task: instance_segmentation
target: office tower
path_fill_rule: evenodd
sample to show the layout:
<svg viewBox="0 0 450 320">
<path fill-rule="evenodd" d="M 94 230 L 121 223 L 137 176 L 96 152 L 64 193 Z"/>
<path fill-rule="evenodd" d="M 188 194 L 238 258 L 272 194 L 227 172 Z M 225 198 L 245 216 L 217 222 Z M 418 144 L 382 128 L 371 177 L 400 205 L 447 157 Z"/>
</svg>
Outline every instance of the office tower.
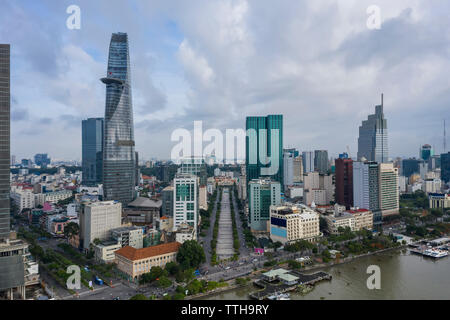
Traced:
<svg viewBox="0 0 450 320">
<path fill-rule="evenodd" d="M 138 187 L 140 183 L 140 174 L 139 159 L 139 155 L 137 151 L 135 153 L 135 186 L 137 186 Z"/>
<path fill-rule="evenodd" d="M 104 126 L 103 167 L 104 199 L 109 200 L 117 200 L 121 202 L 125 205 L 132 201 L 135 195 L 135 148 L 133 119 L 131 82 L 128 37 L 126 33 L 114 33 L 111 39 L 109 52 L 107 77 L 100 79 L 106 86 L 106 96 Z"/>
<path fill-rule="evenodd" d="M 246 117 L 246 124 L 247 135 L 246 140 L 246 164 L 247 182 L 262 177 L 267 177 L 279 182 L 283 190 L 283 115 L 269 115 L 266 117 Z"/>
<path fill-rule="evenodd" d="M 103 145 L 104 123 L 104 118 L 91 118 L 82 121 L 82 185 L 91 186 L 102 183 L 102 177 L 103 165 L 102 161 Z"/>
<path fill-rule="evenodd" d="M 335 160 L 335 195 L 336 203 L 340 205 L 346 206 L 347 210 L 353 207 L 353 160 L 346 158 L 340 158 Z"/>
<path fill-rule="evenodd" d="M 379 205 L 379 167 L 377 162 L 353 162 L 353 200 L 354 206 L 363 209 L 371 210 L 374 214 L 374 224 L 380 224 L 382 220 Z"/>
<path fill-rule="evenodd" d="M 34 160 L 35 164 L 44 168 L 50 165 L 51 161 L 47 154 L 37 154 L 34 156 Z"/>
<path fill-rule="evenodd" d="M 388 144 L 387 121 L 384 117 L 383 109 L 384 105 L 382 94 L 381 103 L 382 104 L 375 107 L 375 114 L 369 115 L 367 120 L 363 121 L 361 126 L 359 127 L 358 150 L 358 160 L 361 161 L 363 157 L 368 161 L 374 161 L 380 163 L 388 162 Z"/>
<path fill-rule="evenodd" d="M 302 151 L 303 167 L 303 172 L 305 173 L 314 172 L 315 170 L 314 166 L 315 160 L 315 153 L 312 151 L 304 151 L 303 153 Z"/>
<path fill-rule="evenodd" d="M 16 156 L 15 155 L 11 155 L 11 161 L 10 165 L 13 166 L 16 164 Z"/>
<path fill-rule="evenodd" d="M 400 163 L 402 164 L 401 169 L 402 176 L 404 176 L 408 178 L 414 174 L 416 174 L 420 173 L 419 166 L 420 161 L 416 159 L 405 159 Z"/>
<path fill-rule="evenodd" d="M 343 152 L 345 153 L 339 154 L 339 159 L 349 159 L 349 156 L 347 152 Z"/>
<path fill-rule="evenodd" d="M 0 132 L 0 243 L 9 238 L 10 228 L 10 98 L 10 44 L 0 44 L 0 127 L 2 128 Z"/>
<path fill-rule="evenodd" d="M 199 185 L 202 186 L 206 186 L 207 175 L 206 164 L 203 158 L 201 157 L 197 157 L 193 156 L 191 157 L 185 157 L 180 159 L 181 165 L 180 170 L 179 168 L 179 173 L 196 175 L 199 179 Z"/>
<path fill-rule="evenodd" d="M 329 167 L 328 151 L 324 150 L 317 150 L 315 151 L 314 160 L 314 170 L 319 172 L 320 174 L 324 174 L 328 173 Z"/>
<path fill-rule="evenodd" d="M 32 162 L 31 159 L 22 159 L 21 162 L 21 167 L 24 168 L 30 168 L 32 166 Z"/>
<path fill-rule="evenodd" d="M 303 160 L 302 156 L 298 156 L 294 158 L 293 163 L 293 171 L 294 175 L 293 180 L 294 183 L 298 183 L 303 182 Z"/>
<path fill-rule="evenodd" d="M 392 163 L 379 164 L 375 162 L 355 162 L 353 165 L 353 179 L 354 201 L 354 206 L 359 208 L 371 210 L 374 215 L 374 225 L 380 225 L 382 222 L 382 217 L 390 215 L 397 214 L 399 209 L 399 186 L 398 169 L 394 167 Z"/>
<path fill-rule="evenodd" d="M 426 144 L 421 147 L 419 155 L 419 158 L 425 160 L 423 161 L 428 161 L 430 157 L 434 156 L 434 151 L 431 145 L 427 144 Z"/>
<path fill-rule="evenodd" d="M 298 157 L 300 154 L 298 150 L 294 148 L 286 148 L 288 149 L 284 149 L 283 152 L 291 153 L 292 154 L 294 158 Z"/>
<path fill-rule="evenodd" d="M 7 295 L 9 299 L 13 299 L 13 288 L 17 288 L 22 298 L 26 300 L 25 293 L 25 285 L 39 283 L 38 280 L 33 282 L 35 275 L 38 274 L 36 263 L 31 260 L 28 248 L 28 244 L 21 240 L 16 240 L 10 239 L 10 137 L 10 44 L 0 44 L 0 151 L 0 291 L 7 290 Z M 30 265 L 34 262 L 34 266 Z"/>
<path fill-rule="evenodd" d="M 398 179 L 398 169 L 394 167 L 392 163 L 380 163 L 379 166 L 379 189 L 380 205 L 379 205 L 382 215 L 382 217 L 399 213 L 399 202 Z"/>
<path fill-rule="evenodd" d="M 162 216 L 171 217 L 173 217 L 173 211 L 174 187 L 170 186 L 168 186 L 161 191 L 162 207 Z"/>
<path fill-rule="evenodd" d="M 441 180 L 445 183 L 449 183 L 450 181 L 450 151 L 449 153 L 443 154 L 441 154 Z"/>
<path fill-rule="evenodd" d="M 285 187 L 293 185 L 294 179 L 294 154 L 286 151 L 283 154 L 283 159 L 284 177 L 283 179 Z"/>
<path fill-rule="evenodd" d="M 441 159 L 440 155 L 433 155 L 435 156 L 431 156 L 428 160 L 428 167 L 429 171 L 432 171 L 441 167 Z"/>
<path fill-rule="evenodd" d="M 117 201 L 104 201 L 102 202 L 95 202 L 83 204 L 80 216 L 80 247 L 85 250 L 89 250 L 90 244 L 94 242 L 95 239 L 106 240 L 110 237 L 110 230 L 121 227 L 122 211 L 122 204 Z"/>
<path fill-rule="evenodd" d="M 187 224 L 194 228 L 194 234 L 197 235 L 198 217 L 198 177 L 191 174 L 182 174 L 180 173 L 175 176 L 174 182 L 173 209 L 174 218 L 173 225 L 173 231 L 177 231 L 180 226 L 184 224 Z"/>
<path fill-rule="evenodd" d="M 270 205 L 280 205 L 281 201 L 281 186 L 279 182 L 268 179 L 255 179 L 249 182 L 249 224 L 252 231 L 269 232 L 268 228 L 269 228 L 268 224 L 270 220 Z"/>
</svg>

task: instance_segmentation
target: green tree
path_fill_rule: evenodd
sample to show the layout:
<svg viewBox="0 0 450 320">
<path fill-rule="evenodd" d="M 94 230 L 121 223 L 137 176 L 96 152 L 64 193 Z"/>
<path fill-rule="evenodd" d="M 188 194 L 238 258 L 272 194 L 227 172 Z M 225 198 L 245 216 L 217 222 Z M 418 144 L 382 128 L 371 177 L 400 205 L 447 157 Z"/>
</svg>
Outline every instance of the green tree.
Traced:
<svg viewBox="0 0 450 320">
<path fill-rule="evenodd" d="M 169 274 L 173 276 L 179 273 L 180 269 L 180 266 L 175 262 L 168 262 L 165 267 L 165 269 Z"/>
<path fill-rule="evenodd" d="M 80 228 L 78 224 L 74 222 L 69 222 L 64 228 L 64 234 L 66 238 L 70 240 L 71 239 L 75 236 L 79 234 Z"/>
<path fill-rule="evenodd" d="M 183 270 L 191 268 L 198 268 L 198 266 L 206 261 L 205 255 L 203 247 L 198 244 L 195 240 L 191 240 L 183 243 L 179 250 L 177 254 L 177 261 L 180 265 Z"/>
<path fill-rule="evenodd" d="M 171 286 L 172 285 L 172 281 L 167 278 L 167 276 L 162 275 L 157 282 L 157 286 L 162 288 L 166 288 Z"/>
</svg>

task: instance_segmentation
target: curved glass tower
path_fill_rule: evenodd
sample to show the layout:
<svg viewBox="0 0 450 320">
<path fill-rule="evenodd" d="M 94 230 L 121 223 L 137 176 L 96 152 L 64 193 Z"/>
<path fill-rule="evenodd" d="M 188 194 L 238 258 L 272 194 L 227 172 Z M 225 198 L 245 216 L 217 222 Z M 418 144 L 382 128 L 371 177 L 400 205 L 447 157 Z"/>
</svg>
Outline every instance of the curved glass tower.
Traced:
<svg viewBox="0 0 450 320">
<path fill-rule="evenodd" d="M 133 121 L 132 99 L 129 52 L 128 38 L 126 33 L 114 33 L 111 38 L 108 63 L 107 77 L 100 79 L 106 86 L 106 100 L 104 124 L 103 163 L 104 200 L 116 200 L 121 202 L 126 205 L 133 200 L 135 187 L 135 147 Z"/>
</svg>

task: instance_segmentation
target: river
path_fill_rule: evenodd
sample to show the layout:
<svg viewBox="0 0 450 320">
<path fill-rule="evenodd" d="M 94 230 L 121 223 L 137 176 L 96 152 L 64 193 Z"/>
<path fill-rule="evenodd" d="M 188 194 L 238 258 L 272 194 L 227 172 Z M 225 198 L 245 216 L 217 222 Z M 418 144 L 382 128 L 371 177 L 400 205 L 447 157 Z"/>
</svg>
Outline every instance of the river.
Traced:
<svg viewBox="0 0 450 320">
<path fill-rule="evenodd" d="M 348 263 L 322 269 L 331 274 L 334 279 L 316 284 L 314 290 L 304 296 L 291 292 L 291 300 L 337 300 L 363 300 L 372 299 L 381 300 L 385 299 L 392 300 L 410 299 L 415 300 L 432 300 L 441 299 L 450 300 L 450 257 L 435 260 L 412 254 L 406 249 L 402 249 L 360 258 Z M 255 291 L 253 284 L 246 287 L 203 298 L 210 300 L 248 300 L 249 293 Z M 368 290 L 366 283 L 370 274 L 365 273 L 369 265 L 376 265 L 380 267 L 381 273 L 381 289 Z"/>
</svg>

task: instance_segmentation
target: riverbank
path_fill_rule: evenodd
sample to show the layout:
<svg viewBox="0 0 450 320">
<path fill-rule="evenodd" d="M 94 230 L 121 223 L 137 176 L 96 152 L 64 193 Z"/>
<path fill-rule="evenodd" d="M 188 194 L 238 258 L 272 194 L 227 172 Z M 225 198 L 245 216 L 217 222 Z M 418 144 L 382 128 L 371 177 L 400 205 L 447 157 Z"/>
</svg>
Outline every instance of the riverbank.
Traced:
<svg viewBox="0 0 450 320">
<path fill-rule="evenodd" d="M 401 246 L 383 249 L 355 256 L 351 256 L 330 262 L 331 263 L 324 263 L 302 268 L 298 271 L 303 272 L 317 271 L 321 269 L 328 268 L 349 263 L 362 258 L 395 250 L 401 250 L 407 248 L 407 245 L 401 245 Z M 185 300 L 202 299 L 221 294 L 225 293 L 229 291 L 241 289 L 249 286 L 263 273 L 268 269 L 261 269 L 251 273 L 246 277 L 250 279 L 250 284 L 240 285 L 236 285 L 228 286 L 223 288 L 219 288 L 214 291 L 203 293 L 198 294 L 194 296 L 189 296 L 185 298 Z M 236 279 L 231 279 L 226 282 L 230 283 Z"/>
<path fill-rule="evenodd" d="M 337 264 L 323 268 L 324 272 L 332 275 L 332 280 L 318 283 L 304 295 L 300 292 L 291 293 L 291 300 L 405 300 L 429 300 L 434 299 L 443 300 L 450 300 L 450 294 L 448 290 L 450 286 L 450 279 L 447 274 L 450 269 L 450 257 L 437 260 L 412 254 L 402 246 L 396 250 L 385 250 L 353 259 L 344 263 Z M 207 300 L 250 300 L 249 295 L 256 289 L 251 285 L 246 287 L 200 298 Z M 370 290 L 367 286 L 367 281 L 370 276 L 367 272 L 369 266 L 374 265 L 380 267 L 381 283 L 381 289 Z M 304 274 L 313 273 L 312 268 Z"/>
</svg>

